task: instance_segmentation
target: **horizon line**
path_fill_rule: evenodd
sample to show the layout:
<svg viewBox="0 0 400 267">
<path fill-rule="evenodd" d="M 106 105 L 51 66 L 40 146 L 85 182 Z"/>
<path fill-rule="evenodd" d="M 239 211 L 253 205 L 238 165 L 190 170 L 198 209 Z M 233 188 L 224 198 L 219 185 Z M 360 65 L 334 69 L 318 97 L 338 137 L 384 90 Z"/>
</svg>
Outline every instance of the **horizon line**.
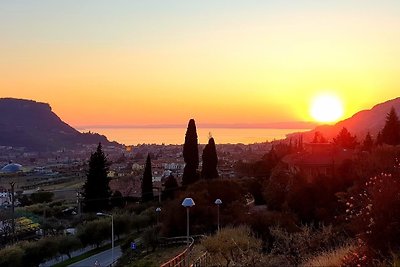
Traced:
<svg viewBox="0 0 400 267">
<path fill-rule="evenodd" d="M 321 124 L 316 122 L 306 121 L 297 121 L 293 122 L 285 122 L 263 123 L 234 123 L 230 124 L 212 123 L 197 124 L 197 128 L 221 128 L 244 129 L 248 128 L 259 129 L 311 129 Z M 84 130 L 92 128 L 117 128 L 121 129 L 134 128 L 185 128 L 188 126 L 185 124 L 125 124 L 118 125 L 102 124 L 93 124 L 91 125 L 74 125 L 73 127 L 79 130 Z"/>
</svg>

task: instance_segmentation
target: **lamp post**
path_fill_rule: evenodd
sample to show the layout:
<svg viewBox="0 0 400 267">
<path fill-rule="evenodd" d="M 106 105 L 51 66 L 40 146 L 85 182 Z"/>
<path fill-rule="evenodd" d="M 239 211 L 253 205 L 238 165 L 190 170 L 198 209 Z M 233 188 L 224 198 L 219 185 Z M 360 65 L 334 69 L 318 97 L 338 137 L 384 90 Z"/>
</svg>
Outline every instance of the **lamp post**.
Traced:
<svg viewBox="0 0 400 267">
<path fill-rule="evenodd" d="M 155 211 L 156 211 L 157 218 L 156 216 L 157 222 L 157 226 L 159 223 L 159 215 L 161 211 L 161 208 L 159 207 L 157 207 Z"/>
<path fill-rule="evenodd" d="M 95 214 L 98 216 L 104 216 L 111 217 L 111 228 L 112 234 L 111 232 L 112 237 L 111 242 L 112 240 L 112 257 L 111 266 L 113 265 L 114 261 L 114 230 L 113 215 L 108 214 L 99 212 Z"/>
<path fill-rule="evenodd" d="M 187 212 L 187 264 L 185 265 L 189 266 L 189 245 L 190 247 L 189 238 L 189 211 L 190 207 L 194 206 L 195 204 L 192 198 L 185 198 L 182 203 L 182 206 L 186 208 Z"/>
<path fill-rule="evenodd" d="M 217 206 L 217 230 L 219 234 L 220 228 L 220 217 L 219 212 L 220 214 L 219 209 L 221 208 L 219 208 L 222 203 L 221 199 L 217 199 L 216 198 L 215 203 Z"/>
</svg>

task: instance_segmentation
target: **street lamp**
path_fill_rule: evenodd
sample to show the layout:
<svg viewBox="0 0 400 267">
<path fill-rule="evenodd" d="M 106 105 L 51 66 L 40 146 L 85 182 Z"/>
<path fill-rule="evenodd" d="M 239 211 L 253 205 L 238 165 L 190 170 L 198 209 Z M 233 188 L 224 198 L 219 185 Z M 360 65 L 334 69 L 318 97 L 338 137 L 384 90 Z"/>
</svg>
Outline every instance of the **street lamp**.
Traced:
<svg viewBox="0 0 400 267">
<path fill-rule="evenodd" d="M 189 211 L 190 207 L 194 206 L 195 204 L 192 198 L 185 198 L 182 203 L 182 206 L 186 208 L 187 212 L 187 266 L 189 266 L 189 245 L 190 247 L 189 238 Z"/>
<path fill-rule="evenodd" d="M 161 211 L 161 208 L 159 207 L 157 207 L 155 211 L 156 211 L 157 217 L 157 226 L 159 223 L 159 215 Z"/>
<path fill-rule="evenodd" d="M 98 216 L 104 216 L 111 217 L 111 228 L 112 234 L 111 232 L 112 237 L 111 242 L 112 240 L 112 257 L 111 266 L 113 265 L 114 261 L 114 230 L 113 215 L 108 214 L 99 212 L 95 214 Z"/>
<path fill-rule="evenodd" d="M 217 206 L 217 224 L 218 234 L 220 230 L 220 220 L 219 216 L 220 218 L 219 212 L 220 214 L 219 209 L 221 208 L 219 208 L 222 203 L 221 199 L 217 199 L 216 198 L 215 203 Z"/>
</svg>

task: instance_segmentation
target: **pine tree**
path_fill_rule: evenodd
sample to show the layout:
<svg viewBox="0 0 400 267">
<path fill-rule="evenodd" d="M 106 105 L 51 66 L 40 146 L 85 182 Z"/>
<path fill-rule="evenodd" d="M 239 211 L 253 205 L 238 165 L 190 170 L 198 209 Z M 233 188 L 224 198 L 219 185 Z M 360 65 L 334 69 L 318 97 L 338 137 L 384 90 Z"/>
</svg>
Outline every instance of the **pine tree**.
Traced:
<svg viewBox="0 0 400 267">
<path fill-rule="evenodd" d="M 325 143 L 327 142 L 326 138 L 322 135 L 322 133 L 318 131 L 317 130 L 314 134 L 314 137 L 312 143 Z"/>
<path fill-rule="evenodd" d="M 368 132 L 363 142 L 363 143 L 362 147 L 364 151 L 371 151 L 372 148 L 374 144 L 374 142 L 371 135 L 370 136 L 370 132 Z"/>
<path fill-rule="evenodd" d="M 142 191 L 142 200 L 143 202 L 152 201 L 154 198 L 153 191 L 152 174 L 151 159 L 149 154 L 148 154 L 145 166 L 142 182 L 142 187 L 141 185 Z"/>
<path fill-rule="evenodd" d="M 198 140 L 196 127 L 194 119 L 190 119 L 187 129 L 185 137 L 185 141 L 183 149 L 183 155 L 185 163 L 184 171 L 182 179 L 182 185 L 188 185 L 193 183 L 198 180 L 198 175 L 197 171 L 199 163 L 198 146 Z"/>
<path fill-rule="evenodd" d="M 393 106 L 388 114 L 387 113 L 386 122 L 384 127 L 382 130 L 382 142 L 389 145 L 399 145 L 400 143 L 400 124 L 399 119 Z"/>
<path fill-rule="evenodd" d="M 215 143 L 214 138 L 210 137 L 208 143 L 205 147 L 203 151 L 202 160 L 202 166 L 201 177 L 204 179 L 209 179 L 218 178 L 219 176 L 217 169 L 218 160 Z"/>
<path fill-rule="evenodd" d="M 376 138 L 375 144 L 379 146 L 383 144 L 382 136 L 382 132 L 380 131 L 379 131 Z"/>
<path fill-rule="evenodd" d="M 90 212 L 95 212 L 105 210 L 109 208 L 109 200 L 111 195 L 111 191 L 109 185 L 110 180 L 108 176 L 109 164 L 105 155 L 102 149 L 101 143 L 99 143 L 96 152 L 92 153 L 90 157 L 89 164 L 89 169 L 87 173 L 87 179 L 83 187 L 83 200 L 84 210 Z"/>
<path fill-rule="evenodd" d="M 345 149 L 354 149 L 357 145 L 358 144 L 356 136 L 352 136 L 348 130 L 347 130 L 344 126 L 337 136 L 333 139 L 333 143 L 338 146 Z"/>
</svg>

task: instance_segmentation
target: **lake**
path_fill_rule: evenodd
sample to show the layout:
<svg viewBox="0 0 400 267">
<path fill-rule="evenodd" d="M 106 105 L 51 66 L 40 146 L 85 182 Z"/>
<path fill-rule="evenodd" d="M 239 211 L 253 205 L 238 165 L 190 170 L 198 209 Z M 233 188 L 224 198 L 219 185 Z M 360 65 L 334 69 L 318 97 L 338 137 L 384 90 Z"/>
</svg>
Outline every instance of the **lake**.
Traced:
<svg viewBox="0 0 400 267">
<path fill-rule="evenodd" d="M 183 128 L 148 128 L 134 127 L 124 128 L 118 127 L 114 128 L 110 127 L 106 127 L 98 128 L 94 127 L 92 128 L 82 128 L 78 131 L 85 132 L 89 131 L 105 135 L 111 141 L 116 141 L 122 144 L 128 145 L 147 144 L 183 144 L 187 127 Z M 260 128 L 197 128 L 198 137 L 199 143 L 204 144 L 208 142 L 208 138 L 210 134 L 214 137 L 216 143 L 222 144 L 231 143 L 231 144 L 240 143 L 247 144 L 271 141 L 275 139 L 282 139 L 286 137 L 286 134 L 296 132 L 306 131 L 310 129 L 282 129 Z"/>
</svg>

